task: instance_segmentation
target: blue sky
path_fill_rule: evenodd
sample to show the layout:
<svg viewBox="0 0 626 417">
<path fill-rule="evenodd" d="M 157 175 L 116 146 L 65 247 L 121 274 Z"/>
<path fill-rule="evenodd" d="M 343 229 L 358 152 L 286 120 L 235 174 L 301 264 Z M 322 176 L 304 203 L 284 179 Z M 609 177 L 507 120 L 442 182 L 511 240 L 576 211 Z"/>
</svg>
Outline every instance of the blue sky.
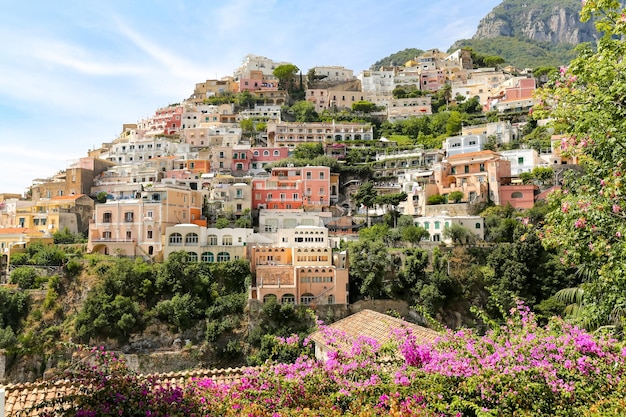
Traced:
<svg viewBox="0 0 626 417">
<path fill-rule="evenodd" d="M 304 72 L 315 65 L 343 65 L 357 74 L 379 59 L 406 48 L 447 50 L 455 40 L 472 37 L 479 21 L 502 0 L 386 0 L 339 1 L 335 0 L 216 0 L 90 1 L 42 0 L 20 1 L 0 0 L 0 156 L 0 192 L 23 193 L 35 178 L 47 178 L 87 154 L 88 150 L 114 139 L 124 123 L 133 123 L 153 113 L 155 109 L 184 99 L 192 93 L 195 83 L 232 74 L 247 54 L 262 55 L 277 61 L 292 62 Z"/>
</svg>

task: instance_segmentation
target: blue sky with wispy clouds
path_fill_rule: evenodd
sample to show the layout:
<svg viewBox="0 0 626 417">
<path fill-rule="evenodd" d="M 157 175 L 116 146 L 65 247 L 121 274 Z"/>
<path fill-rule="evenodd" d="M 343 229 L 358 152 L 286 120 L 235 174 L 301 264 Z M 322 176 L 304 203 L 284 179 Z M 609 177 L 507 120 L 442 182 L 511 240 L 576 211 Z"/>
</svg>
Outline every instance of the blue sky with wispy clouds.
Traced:
<svg viewBox="0 0 626 417">
<path fill-rule="evenodd" d="M 447 50 L 456 40 L 472 37 L 480 20 L 502 0 L 386 0 L 288 0 L 202 0 L 139 1 L 102 0 L 98 1 L 36 0 L 26 1 L 0 0 L 0 192 L 22 193 L 34 179 L 49 177 L 102 143 L 112 141 L 120 131 L 123 123 L 133 123 L 153 113 L 155 109 L 184 99 L 192 93 L 195 83 L 232 74 L 247 54 L 263 55 L 277 61 L 292 62 L 304 72 L 315 65 L 343 65 L 357 74 L 379 59 L 406 48 Z"/>
</svg>

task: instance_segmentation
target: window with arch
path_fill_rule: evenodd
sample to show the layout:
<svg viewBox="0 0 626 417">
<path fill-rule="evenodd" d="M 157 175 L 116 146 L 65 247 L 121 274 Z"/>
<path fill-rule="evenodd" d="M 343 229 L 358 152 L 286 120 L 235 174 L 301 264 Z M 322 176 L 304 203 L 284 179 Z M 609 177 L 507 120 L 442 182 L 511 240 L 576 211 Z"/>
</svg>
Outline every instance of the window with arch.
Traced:
<svg viewBox="0 0 626 417">
<path fill-rule="evenodd" d="M 438 228 L 439 230 L 441 225 L 439 221 L 435 221 L 434 224 L 434 226 L 437 231 Z"/>
<path fill-rule="evenodd" d="M 481 224 L 482 223 L 478 222 L 475 224 L 475 228 L 477 229 L 481 229 Z"/>
<path fill-rule="evenodd" d="M 295 296 L 292 294 L 284 294 L 281 298 L 281 304 L 295 304 Z"/>
<path fill-rule="evenodd" d="M 219 252 L 217 256 L 217 261 L 220 262 L 226 262 L 230 260 L 230 254 L 227 252 Z"/>
<path fill-rule="evenodd" d="M 222 245 L 227 246 L 231 246 L 233 243 L 233 239 L 232 235 L 224 235 L 222 238 Z"/>
<path fill-rule="evenodd" d="M 198 257 L 197 253 L 193 252 L 187 252 L 187 255 L 188 261 L 192 262 L 196 262 L 198 261 Z"/>
<path fill-rule="evenodd" d="M 306 294 L 301 295 L 300 299 L 300 303 L 303 304 L 310 304 L 313 300 L 314 302 L 315 297 L 313 294 L 309 293 L 304 293 Z"/>
<path fill-rule="evenodd" d="M 335 298 L 335 296 L 331 294 L 327 298 L 327 303 L 330 304 L 334 304 L 336 303 Z"/>
<path fill-rule="evenodd" d="M 264 150 L 266 151 L 263 151 L 263 156 L 269 156 L 269 154 L 270 154 L 268 150 Z"/>
<path fill-rule="evenodd" d="M 424 222 L 424 229 L 428 230 L 430 226 L 430 222 Z"/>
<path fill-rule="evenodd" d="M 169 244 L 172 245 L 181 245 L 183 240 L 182 235 L 179 233 L 174 233 L 170 235 L 169 240 Z"/>
<path fill-rule="evenodd" d="M 259 156 L 259 151 L 257 150 L 256 149 L 253 153 L 254 156 Z"/>
<path fill-rule="evenodd" d="M 270 301 L 272 300 L 276 301 L 277 299 L 276 295 L 274 294 L 266 294 L 263 298 L 263 302 L 265 303 Z"/>
<path fill-rule="evenodd" d="M 201 258 L 202 262 L 214 262 L 214 254 L 211 252 L 204 252 L 201 254 Z"/>
<path fill-rule="evenodd" d="M 511 198 L 516 199 L 523 198 L 523 193 L 518 191 L 511 193 Z"/>
<path fill-rule="evenodd" d="M 273 154 L 275 155 L 273 156 L 280 156 L 280 152 L 278 150 L 274 150 Z"/>
<path fill-rule="evenodd" d="M 187 233 L 185 237 L 185 245 L 196 244 L 198 243 L 198 235 L 195 233 Z"/>
<path fill-rule="evenodd" d="M 212 234 L 207 236 L 207 244 L 209 245 L 213 245 L 213 246 L 217 245 L 217 235 Z"/>
</svg>

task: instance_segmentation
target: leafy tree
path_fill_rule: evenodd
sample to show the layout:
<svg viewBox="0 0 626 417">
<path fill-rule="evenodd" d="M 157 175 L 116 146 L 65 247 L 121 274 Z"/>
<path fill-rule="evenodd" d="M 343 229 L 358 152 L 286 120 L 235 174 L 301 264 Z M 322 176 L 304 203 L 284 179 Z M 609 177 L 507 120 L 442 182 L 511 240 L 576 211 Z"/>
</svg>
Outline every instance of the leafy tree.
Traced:
<svg viewBox="0 0 626 417">
<path fill-rule="evenodd" d="M 419 287 L 420 283 L 428 281 L 428 274 L 426 270 L 429 263 L 428 251 L 415 248 L 406 253 L 406 256 L 403 267 L 398 275 L 398 280 L 399 288 L 402 292 L 400 294 L 415 296 Z"/>
<path fill-rule="evenodd" d="M 458 243 L 460 244 L 464 243 L 468 243 L 476 239 L 476 235 L 462 225 L 457 223 L 453 223 L 444 229 L 443 236 L 451 239 L 454 243 Z"/>
<path fill-rule="evenodd" d="M 84 241 L 83 235 L 71 233 L 67 227 L 62 230 L 58 230 L 53 234 L 54 244 L 70 244 L 79 243 Z"/>
<path fill-rule="evenodd" d="M 453 191 L 448 194 L 448 199 L 455 203 L 459 203 L 463 198 L 464 197 L 464 193 L 461 191 L 456 190 L 458 191 Z"/>
<path fill-rule="evenodd" d="M 225 217 L 219 216 L 216 221 L 215 226 L 217 229 L 221 229 L 226 228 L 230 226 L 230 221 Z"/>
<path fill-rule="evenodd" d="M 16 268 L 11 272 L 10 278 L 12 284 L 17 284 L 19 289 L 31 289 L 35 288 L 35 284 L 39 275 L 34 267 L 25 266 Z"/>
<path fill-rule="evenodd" d="M 369 113 L 375 111 L 377 106 L 374 103 L 367 101 L 360 100 L 352 104 L 352 111 L 356 112 Z"/>
<path fill-rule="evenodd" d="M 96 199 L 97 203 L 105 203 L 107 199 L 108 193 L 104 191 L 101 191 L 96 194 Z"/>
<path fill-rule="evenodd" d="M 254 107 L 256 100 L 254 96 L 247 90 L 245 90 L 238 93 L 237 92 L 236 99 L 238 104 L 241 109 L 249 109 Z"/>
<path fill-rule="evenodd" d="M 25 292 L 16 292 L 0 286 L 0 328 L 5 328 L 8 326 L 13 329 L 16 334 L 20 328 L 21 323 L 28 313 L 30 305 L 30 298 Z"/>
<path fill-rule="evenodd" d="M 609 322 L 615 307 L 626 305 L 626 243 L 625 201 L 626 183 L 622 180 L 626 161 L 626 109 L 624 102 L 626 63 L 626 27 L 623 23 L 621 6 L 619 1 L 588 1 L 583 3 L 581 17 L 584 22 L 594 18 L 597 30 L 603 34 L 593 49 L 589 44 L 579 47 L 579 55 L 539 92 L 539 104 L 534 110 L 534 118 L 552 117 L 555 131 L 563 132 L 562 147 L 567 154 L 576 156 L 584 169 L 585 175 L 576 174 L 566 175 L 560 192 L 553 193 L 550 199 L 550 211 L 546 218 L 545 243 L 550 246 L 568 248 L 563 258 L 567 265 L 584 265 L 586 269 L 592 271 L 587 282 L 582 284 L 590 321 L 601 325 Z M 626 314 L 620 313 L 617 318 L 619 322 Z"/>
<path fill-rule="evenodd" d="M 281 90 L 285 90 L 289 91 L 293 90 L 295 79 L 295 75 L 298 73 L 299 69 L 298 67 L 292 64 L 283 64 L 285 65 L 280 65 L 274 69 L 273 74 L 279 81 L 279 87 Z"/>
<path fill-rule="evenodd" d="M 293 114 L 296 122 L 313 122 L 319 120 L 319 116 L 315 109 L 315 105 L 311 102 L 305 100 L 301 100 L 296 102 L 289 108 L 288 113 Z"/>
<path fill-rule="evenodd" d="M 429 237 L 429 232 L 425 229 L 419 226 L 414 225 L 410 225 L 402 228 L 402 240 L 409 242 L 413 247 L 421 241 Z"/>
<path fill-rule="evenodd" d="M 293 152 L 293 157 L 301 159 L 306 159 L 311 160 L 318 156 L 324 155 L 324 147 L 322 143 L 303 143 L 298 145 L 297 145 Z"/>
<path fill-rule="evenodd" d="M 254 121 L 251 119 L 244 119 L 240 121 L 240 126 L 244 134 L 250 136 L 254 133 L 255 128 L 254 125 Z"/>
<path fill-rule="evenodd" d="M 441 204 L 445 202 L 445 198 L 443 195 L 437 194 L 433 194 L 435 195 L 432 195 L 427 198 L 427 204 L 432 205 L 436 205 Z"/>
<path fill-rule="evenodd" d="M 385 278 L 388 268 L 391 263 L 385 244 L 381 241 L 364 240 L 364 241 L 355 242 L 349 246 L 349 251 L 351 263 L 350 268 L 351 285 L 355 286 L 358 292 L 363 296 L 374 299 L 386 298 L 387 294 L 387 290 L 385 284 Z"/>
<path fill-rule="evenodd" d="M 375 203 L 377 195 L 377 191 L 375 190 L 374 185 L 371 181 L 361 184 L 358 188 L 357 193 L 353 195 L 353 199 L 356 204 L 365 206 L 366 211 L 366 224 L 369 224 L 369 210 Z"/>
</svg>

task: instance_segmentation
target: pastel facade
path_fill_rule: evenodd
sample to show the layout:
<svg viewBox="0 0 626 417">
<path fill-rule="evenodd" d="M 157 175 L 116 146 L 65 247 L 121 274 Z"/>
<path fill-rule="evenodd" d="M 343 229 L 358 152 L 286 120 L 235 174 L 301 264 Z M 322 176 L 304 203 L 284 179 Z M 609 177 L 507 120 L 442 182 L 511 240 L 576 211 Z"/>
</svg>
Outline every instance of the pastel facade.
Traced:
<svg viewBox="0 0 626 417">
<path fill-rule="evenodd" d="M 371 124 L 353 123 L 290 123 L 286 122 L 278 123 L 270 122 L 267 124 L 268 140 L 270 146 L 276 146 L 294 148 L 299 144 L 304 143 L 329 143 L 350 140 L 373 140 L 373 128 Z"/>
<path fill-rule="evenodd" d="M 434 176 L 440 194 L 444 196 L 454 191 L 461 191 L 464 195 L 463 200 L 470 202 L 491 200 L 496 204 L 500 204 L 500 185 L 508 183 L 511 175 L 510 161 L 503 159 L 496 153 L 492 151 L 481 151 L 455 155 L 442 162 L 435 164 L 434 169 Z"/>
<path fill-rule="evenodd" d="M 36 242 L 48 245 L 54 244 L 54 240 L 50 234 L 28 228 L 18 227 L 5 227 L 0 229 L 0 284 L 7 283 L 9 276 L 9 268 L 11 255 L 18 252 L 22 252 L 31 244 Z"/>
<path fill-rule="evenodd" d="M 482 151 L 488 140 L 485 135 L 480 134 L 478 135 L 472 135 L 458 136 L 446 138 L 444 145 L 444 149 L 448 157 L 468 153 Z"/>
<path fill-rule="evenodd" d="M 94 201 L 86 195 L 82 195 L 54 197 L 50 199 L 40 199 L 36 201 L 31 201 L 26 205 L 16 208 L 15 215 L 15 227 L 28 228 L 48 234 L 52 234 L 67 228 L 70 232 L 75 234 L 87 232 L 94 206 Z"/>
<path fill-rule="evenodd" d="M 365 70 L 358 74 L 357 79 L 360 79 L 362 91 L 368 94 L 375 95 L 391 96 L 392 92 L 396 86 L 394 80 L 396 71 L 390 68 L 389 69 L 375 70 Z"/>
<path fill-rule="evenodd" d="M 351 109 L 354 103 L 365 100 L 366 95 L 360 91 L 335 89 L 331 88 L 325 89 L 306 89 L 306 99 L 315 105 L 315 109 L 319 114 L 325 110 L 332 110 Z"/>
<path fill-rule="evenodd" d="M 513 184 L 509 185 L 502 185 L 500 188 L 500 204 L 504 206 L 509 205 L 517 209 L 529 209 L 534 207 L 535 202 L 535 198 L 539 193 L 539 187 L 534 184 Z"/>
<path fill-rule="evenodd" d="M 330 204 L 330 168 L 321 166 L 307 167 L 274 167 L 269 177 L 255 177 L 252 181 L 253 196 L 252 205 L 253 211 L 260 208 L 281 209 L 296 209 L 307 207 L 320 209 L 327 208 Z"/>
<path fill-rule="evenodd" d="M 443 242 L 449 244 L 453 243 L 451 239 L 444 236 L 445 229 L 454 224 L 461 225 L 474 234 L 478 240 L 484 240 L 484 219 L 479 216 L 450 216 L 443 210 L 440 215 L 432 216 L 423 216 L 416 219 L 415 224 L 425 229 L 430 235 L 428 240 L 436 242 Z"/>
<path fill-rule="evenodd" d="M 461 134 L 464 136 L 473 135 L 483 135 L 488 138 L 494 136 L 497 144 L 505 144 L 517 142 L 519 141 L 521 134 L 521 130 L 518 124 L 512 124 L 508 121 L 500 121 L 480 125 L 464 126 L 463 125 Z"/>
<path fill-rule="evenodd" d="M 427 96 L 423 97 L 398 99 L 392 99 L 387 102 L 387 118 L 391 123 L 399 120 L 405 120 L 411 117 L 417 117 L 432 114 L 431 97 Z"/>
<path fill-rule="evenodd" d="M 252 148 L 252 156 L 251 169 L 259 170 L 263 169 L 267 165 L 273 162 L 283 159 L 288 158 L 290 153 L 290 149 L 286 147 L 262 147 L 258 148 Z"/>
<path fill-rule="evenodd" d="M 316 66 L 312 68 L 315 72 L 316 77 L 324 77 L 320 79 L 323 81 L 346 82 L 354 79 L 354 75 L 353 70 L 346 68 L 342 66 Z"/>
<path fill-rule="evenodd" d="M 282 210 L 267 209 L 259 211 L 259 232 L 263 234 L 271 234 L 273 241 L 278 242 L 279 240 L 276 234 L 279 230 L 288 229 L 292 229 L 298 226 L 323 226 L 323 220 L 322 213 L 305 211 L 302 209 Z"/>
<path fill-rule="evenodd" d="M 217 262 L 225 262 L 238 259 L 247 259 L 247 254 L 246 245 L 248 241 L 253 234 L 253 229 L 235 228 L 225 228 L 221 229 L 213 228 L 207 228 L 192 224 L 180 224 L 173 226 L 167 227 L 166 232 L 164 248 L 164 258 L 167 259 L 172 253 L 180 251 L 185 251 L 188 255 L 191 261 L 210 263 Z"/>
<path fill-rule="evenodd" d="M 539 155 L 535 149 L 513 149 L 515 150 L 498 151 L 501 157 L 511 162 L 511 177 L 517 177 L 522 173 L 530 172 L 537 167 L 545 164 L 541 159 Z"/>
<path fill-rule="evenodd" d="M 155 185 L 142 192 L 139 198 L 134 198 L 110 200 L 102 204 L 96 204 L 93 221 L 89 228 L 87 248 L 89 252 L 127 256 L 141 256 L 154 257 L 161 254 L 163 248 L 162 241 L 166 228 L 184 222 L 206 224 L 202 217 L 202 209 L 203 199 L 201 193 L 187 188 L 164 185 Z"/>
<path fill-rule="evenodd" d="M 207 98 L 224 95 L 225 93 L 234 91 L 231 87 L 232 77 L 226 77 L 219 80 L 207 80 L 201 83 L 196 83 L 194 91 L 188 100 L 194 103 L 201 103 Z"/>
</svg>

